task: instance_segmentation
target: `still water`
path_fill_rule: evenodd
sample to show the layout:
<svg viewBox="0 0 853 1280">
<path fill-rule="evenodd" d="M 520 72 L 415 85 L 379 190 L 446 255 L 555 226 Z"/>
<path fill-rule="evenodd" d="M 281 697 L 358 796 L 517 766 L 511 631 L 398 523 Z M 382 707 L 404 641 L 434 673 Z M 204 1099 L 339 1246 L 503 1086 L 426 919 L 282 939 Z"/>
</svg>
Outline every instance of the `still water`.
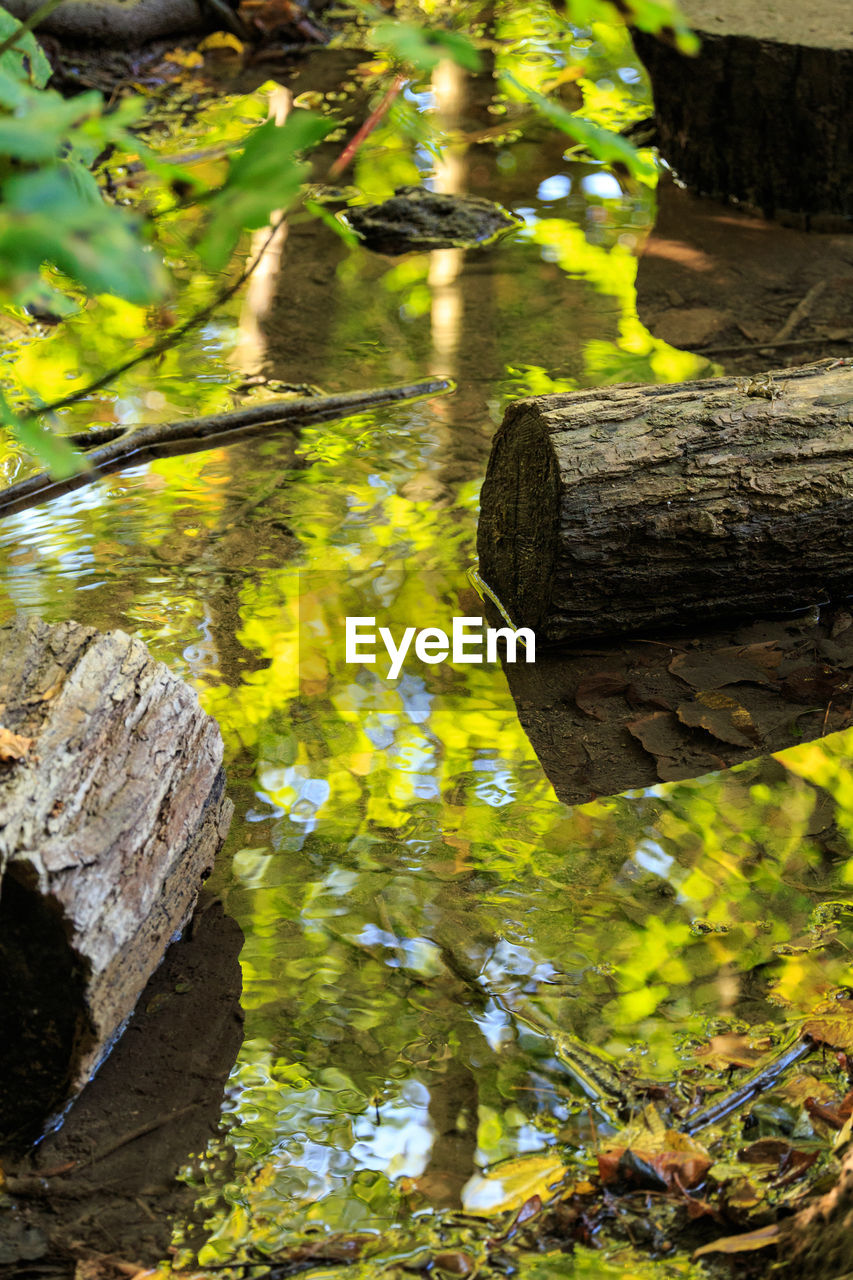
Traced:
<svg viewBox="0 0 853 1280">
<path fill-rule="evenodd" d="M 688 1051 L 716 1032 L 783 1028 L 852 975 L 840 925 L 820 953 L 806 946 L 816 907 L 849 892 L 853 741 L 841 736 L 736 770 L 569 809 L 556 799 L 521 728 L 500 667 L 407 664 L 399 680 L 343 661 L 343 618 L 374 615 L 419 626 L 475 608 L 465 572 L 474 559 L 478 497 L 494 428 L 512 397 L 610 382 L 678 380 L 713 371 L 701 359 L 666 347 L 638 324 L 634 303 L 635 256 L 654 218 L 654 191 L 572 157 L 547 123 L 510 128 L 521 107 L 496 86 L 503 64 L 532 80 L 584 59 L 586 100 L 617 127 L 647 113 L 644 82 L 622 37 L 603 31 L 559 38 L 543 10 L 516 6 L 496 19 L 490 71 L 477 77 L 444 66 L 402 95 L 398 112 L 369 138 L 351 180 L 366 203 L 407 181 L 499 199 L 524 220 L 520 230 L 487 251 L 443 250 L 391 259 L 345 244 L 325 223 L 297 219 L 276 237 L 250 282 L 207 326 L 157 363 L 131 371 L 97 401 L 66 412 L 68 430 L 96 421 L 158 421 L 231 407 L 231 389 L 253 373 L 333 391 L 449 376 L 459 384 L 454 394 L 134 470 L 5 521 L 0 532 L 1 609 L 133 631 L 198 693 L 223 730 L 235 817 L 214 885 L 246 936 L 241 957 L 246 1036 L 226 1090 L 222 1136 L 187 1171 L 210 1235 L 199 1261 L 225 1261 L 249 1247 L 272 1251 L 312 1230 L 409 1230 L 398 1250 L 412 1254 L 434 1214 L 516 1206 L 563 1167 L 589 1168 L 597 1121 L 558 1052 L 562 1031 L 663 1082 L 677 1075 Z M 49 398 L 78 381 L 83 354 L 106 366 L 147 328 L 138 309 L 102 300 L 95 330 L 85 315 L 18 352 L 17 380 Z M 288 91 L 272 82 L 211 107 L 207 133 L 226 135 L 287 105 Z M 606 1274 L 581 1256 L 544 1267 L 542 1257 L 520 1262 L 527 1275 Z M 507 1180 L 480 1172 L 528 1152 L 541 1158 Z M 336 56 L 351 91 L 364 53 L 342 50 Z M 206 282 L 189 277 L 179 305 L 195 306 Z M 319 94 L 304 71 L 292 94 Z M 164 136 L 163 150 L 186 148 L 193 139 Z M 655 1274 L 685 1274 L 676 1261 Z"/>
</svg>

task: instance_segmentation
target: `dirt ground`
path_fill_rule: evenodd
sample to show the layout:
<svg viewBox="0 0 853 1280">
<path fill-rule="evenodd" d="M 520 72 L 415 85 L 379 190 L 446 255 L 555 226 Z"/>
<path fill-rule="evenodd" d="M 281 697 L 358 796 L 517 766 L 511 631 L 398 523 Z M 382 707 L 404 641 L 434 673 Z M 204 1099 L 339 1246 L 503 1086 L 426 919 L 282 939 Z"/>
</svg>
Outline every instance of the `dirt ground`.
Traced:
<svg viewBox="0 0 853 1280">
<path fill-rule="evenodd" d="M 5 1280 L 60 1280 L 85 1274 L 111 1280 L 128 1264 L 151 1264 L 168 1253 L 172 1218 L 191 1209 L 195 1192 L 175 1178 L 179 1169 L 205 1150 L 218 1127 L 224 1087 L 242 1040 L 240 950 L 243 934 L 214 897 L 202 895 L 194 920 L 151 979 L 126 1030 L 107 1062 L 70 1110 L 62 1126 L 22 1159 L 4 1152 L 7 1199 L 0 1218 L 0 1276 Z"/>
<path fill-rule="evenodd" d="M 637 292 L 639 317 L 654 335 L 679 348 L 705 354 L 726 372 L 748 373 L 803 364 L 826 357 L 853 355 L 853 235 L 805 231 L 780 225 L 721 202 L 697 197 L 668 179 L 660 183 L 657 223 L 644 245 L 638 269 Z"/>
</svg>

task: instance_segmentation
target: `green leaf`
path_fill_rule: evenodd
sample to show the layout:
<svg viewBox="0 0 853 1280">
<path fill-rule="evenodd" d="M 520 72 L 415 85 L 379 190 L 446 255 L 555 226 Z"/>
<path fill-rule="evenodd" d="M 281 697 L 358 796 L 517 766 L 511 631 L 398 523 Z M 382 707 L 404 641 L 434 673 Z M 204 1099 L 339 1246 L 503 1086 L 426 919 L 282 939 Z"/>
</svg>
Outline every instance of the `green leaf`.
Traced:
<svg viewBox="0 0 853 1280">
<path fill-rule="evenodd" d="M 0 117 L 0 153 L 25 162 L 36 163 L 48 162 L 56 158 L 62 146 L 67 144 L 73 127 L 87 116 L 100 111 L 102 103 L 100 94 L 93 92 L 80 95 L 68 102 L 52 90 L 28 94 L 24 103 L 25 109 L 20 115 Z"/>
<path fill-rule="evenodd" d="M 86 459 L 70 445 L 33 418 L 21 418 L 13 410 L 0 391 L 0 421 L 26 450 L 35 455 L 55 480 L 64 479 L 86 468 Z"/>
<path fill-rule="evenodd" d="M 14 47 L 0 55 L 0 72 L 14 80 L 21 81 L 43 89 L 52 74 L 52 69 L 44 53 L 31 32 L 25 32 L 17 39 Z M 4 9 L 0 9 L 0 41 L 4 41 L 20 27 L 21 23 Z"/>
<path fill-rule="evenodd" d="M 654 165 L 643 157 L 627 139 L 566 110 L 563 106 L 518 81 L 512 74 L 507 73 L 503 79 L 514 86 L 548 119 L 596 159 L 608 164 L 620 163 L 627 168 L 632 177 L 647 183 L 653 182 L 657 176 Z"/>
<path fill-rule="evenodd" d="M 342 221 L 321 204 L 313 200 L 305 200 L 304 207 L 307 212 L 321 221 L 343 240 L 346 245 L 351 248 L 358 247 L 361 243 L 358 236 Z"/>
<path fill-rule="evenodd" d="M 475 71 L 481 68 L 482 62 L 479 52 L 471 40 L 460 32 L 423 28 L 416 24 L 394 21 L 382 21 L 373 28 L 372 39 L 374 46 L 391 53 L 400 61 L 425 74 L 430 73 L 443 59 L 449 59 L 465 69 Z"/>
<path fill-rule="evenodd" d="M 270 120 L 249 134 L 242 152 L 231 163 L 225 183 L 209 202 L 210 214 L 207 228 L 198 248 L 203 264 L 214 271 L 225 265 L 243 230 L 251 230 L 267 225 L 272 211 L 289 207 L 297 195 L 308 172 L 308 166 L 297 157 L 314 146 L 335 126 L 333 122 L 306 111 L 294 110 L 282 127 Z"/>
<path fill-rule="evenodd" d="M 23 288 L 45 263 L 51 263 L 91 291 L 110 293 L 139 304 L 153 301 L 164 295 L 167 279 L 162 265 L 139 237 L 139 222 L 124 211 L 104 202 L 92 177 L 75 162 L 62 162 L 8 179 L 3 185 L 0 206 L 0 272 Z"/>
<path fill-rule="evenodd" d="M 588 27 L 597 22 L 610 24 L 623 23 L 670 40 L 685 54 L 695 54 L 699 47 L 698 38 L 691 30 L 685 17 L 674 0 L 617 0 L 579 0 L 571 0 L 570 13 L 572 24 L 581 27 Z"/>
</svg>

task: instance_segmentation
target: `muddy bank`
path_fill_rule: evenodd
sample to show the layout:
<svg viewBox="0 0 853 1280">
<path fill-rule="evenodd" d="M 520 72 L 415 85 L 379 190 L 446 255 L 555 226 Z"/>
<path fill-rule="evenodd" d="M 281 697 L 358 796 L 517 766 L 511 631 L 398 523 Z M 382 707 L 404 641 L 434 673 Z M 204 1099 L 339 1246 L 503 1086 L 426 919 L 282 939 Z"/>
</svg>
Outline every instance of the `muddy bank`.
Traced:
<svg viewBox="0 0 853 1280">
<path fill-rule="evenodd" d="M 182 940 L 172 946 L 145 990 L 127 1030 L 101 1071 L 72 1107 L 61 1128 L 43 1141 L 27 1159 L 5 1158 L 7 1199 L 0 1213 L 0 1277 L 17 1280 L 28 1274 L 74 1276 L 77 1261 L 98 1252 L 151 1266 L 167 1253 L 174 1217 L 191 1212 L 195 1191 L 176 1176 L 191 1156 L 203 1153 L 218 1129 L 224 1086 L 242 1041 L 241 976 L 238 957 L 243 940 L 241 930 L 212 895 L 203 895 L 196 915 Z"/>
<path fill-rule="evenodd" d="M 825 234 L 784 227 L 718 201 L 700 198 L 667 179 L 659 185 L 657 220 L 643 247 L 637 274 L 637 304 L 640 320 L 657 337 L 674 346 L 703 354 L 734 372 L 757 372 L 768 365 L 791 366 L 828 356 L 849 356 L 853 350 L 853 237 L 841 233 Z"/>
</svg>

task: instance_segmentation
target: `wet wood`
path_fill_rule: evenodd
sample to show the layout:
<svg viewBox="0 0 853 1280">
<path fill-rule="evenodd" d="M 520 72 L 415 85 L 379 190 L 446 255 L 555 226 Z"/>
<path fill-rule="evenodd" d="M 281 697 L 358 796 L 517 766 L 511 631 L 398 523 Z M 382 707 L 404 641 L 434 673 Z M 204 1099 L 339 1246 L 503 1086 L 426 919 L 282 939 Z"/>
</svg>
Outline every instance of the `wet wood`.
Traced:
<svg viewBox="0 0 853 1280">
<path fill-rule="evenodd" d="M 703 195 L 733 198 L 768 215 L 827 229 L 853 216 L 853 29 L 847 0 L 778 0 L 774 3 L 743 4 L 740 0 L 687 0 L 681 7 L 702 41 L 699 55 L 688 58 L 666 43 L 637 30 L 634 34 L 635 46 L 651 77 L 661 152 L 682 180 Z"/>
<path fill-rule="evenodd" d="M 510 406 L 495 439 L 482 494 L 478 544 L 481 574 L 518 626 L 534 627 L 542 641 L 583 640 L 708 623 L 808 607 L 853 593 L 853 365 L 828 362 L 746 380 L 714 379 L 663 386 L 620 386 L 524 400 Z"/>
<path fill-rule="evenodd" d="M 814 1198 L 806 1208 L 778 1225 L 778 1250 L 780 1265 L 775 1274 L 787 1280 L 845 1280 L 850 1274 L 853 1233 L 853 1152 L 849 1147 L 843 1159 L 840 1176 L 836 1185 L 823 1195 Z"/>
<path fill-rule="evenodd" d="M 50 34 L 69 41 L 119 47 L 138 47 L 147 41 L 177 33 L 191 33 L 214 29 L 217 25 L 215 13 L 195 0 L 65 0 L 37 25 L 38 35 Z M 7 0 L 6 9 L 21 21 L 30 19 L 42 6 L 44 0 Z"/>
<path fill-rule="evenodd" d="M 181 1167 L 200 1161 L 219 1125 L 224 1090 L 243 1038 L 240 955 L 243 938 L 238 925 L 224 914 L 221 903 L 203 889 L 193 919 L 147 984 L 124 1036 L 57 1129 L 25 1155 L 10 1155 L 4 1160 L 5 1190 L 17 1207 L 3 1216 L 0 1279 L 21 1280 L 34 1263 L 54 1280 L 93 1274 L 74 1262 L 100 1251 L 151 1265 L 168 1254 L 173 1222 L 191 1217 L 196 1194 L 192 1181 L 179 1178 Z M 119 1280 L 112 1267 L 93 1271 L 98 1280 Z"/>
<path fill-rule="evenodd" d="M 227 830 L 233 806 L 225 796 L 221 738 L 215 722 L 201 710 L 196 693 L 151 657 L 142 642 L 118 631 L 105 634 L 72 622 L 54 625 L 20 617 L 0 628 L 0 888 L 0 1027 L 4 1061 L 0 1076 L 0 1125 L 6 1134 L 26 1130 L 36 1117 L 22 1114 L 22 1097 L 47 1113 L 81 1088 L 118 1033 L 174 935 L 186 922 Z M 23 1058 L 28 1088 L 22 1092 L 18 1075 Z"/>
</svg>

